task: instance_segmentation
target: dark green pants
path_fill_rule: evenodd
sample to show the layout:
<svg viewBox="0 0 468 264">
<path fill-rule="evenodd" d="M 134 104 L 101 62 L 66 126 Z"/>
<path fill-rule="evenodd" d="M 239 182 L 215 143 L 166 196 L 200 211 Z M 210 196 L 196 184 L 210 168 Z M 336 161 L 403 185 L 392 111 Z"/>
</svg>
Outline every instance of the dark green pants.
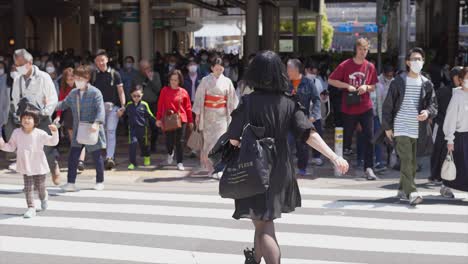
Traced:
<svg viewBox="0 0 468 264">
<path fill-rule="evenodd" d="M 403 136 L 398 136 L 395 138 L 396 142 L 396 148 L 398 155 L 400 159 L 400 176 L 399 189 L 404 191 L 407 196 L 411 193 L 417 191 L 415 183 L 415 178 L 417 167 L 416 155 L 417 151 L 417 140 L 409 137 Z"/>
</svg>

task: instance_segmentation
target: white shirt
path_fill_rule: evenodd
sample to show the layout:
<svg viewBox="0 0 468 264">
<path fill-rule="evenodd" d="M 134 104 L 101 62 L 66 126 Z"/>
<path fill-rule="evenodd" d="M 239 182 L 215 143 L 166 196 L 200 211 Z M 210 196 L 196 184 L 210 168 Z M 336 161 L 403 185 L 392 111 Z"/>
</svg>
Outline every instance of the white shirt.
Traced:
<svg viewBox="0 0 468 264">
<path fill-rule="evenodd" d="M 394 128 L 395 132 L 395 136 L 406 136 L 412 138 L 417 139 L 419 134 L 419 122 L 417 119 L 421 93 L 422 85 L 422 77 L 412 78 L 408 76 L 406 79 L 406 86 L 403 101 L 401 106 L 395 118 L 395 123 Z"/>
<path fill-rule="evenodd" d="M 447 140 L 449 144 L 453 144 L 455 137 L 455 132 L 468 132 L 468 93 L 460 88 L 454 89 L 452 97 L 447 110 L 443 126 L 443 130 L 445 135 L 445 139 Z"/>
<path fill-rule="evenodd" d="M 27 87 L 25 79 L 22 75 L 18 75 L 13 81 L 12 96 L 12 101 L 16 112 L 18 103 L 20 100 L 20 89 L 22 89 L 22 93 L 23 97 L 28 97 L 35 103 L 43 107 L 41 114 L 51 116 L 54 112 L 56 106 L 58 102 L 58 98 L 54 83 L 48 73 L 40 71 L 38 67 L 33 65 L 33 69 L 30 78 L 29 76 L 30 82 Z M 44 104 L 44 98 L 48 99 L 47 100 L 47 105 Z"/>
</svg>

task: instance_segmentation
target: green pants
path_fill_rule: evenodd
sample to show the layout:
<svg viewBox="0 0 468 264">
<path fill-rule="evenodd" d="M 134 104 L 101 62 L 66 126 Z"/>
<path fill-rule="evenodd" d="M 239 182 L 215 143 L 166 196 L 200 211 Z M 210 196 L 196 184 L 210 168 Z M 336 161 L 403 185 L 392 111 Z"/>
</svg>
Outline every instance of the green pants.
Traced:
<svg viewBox="0 0 468 264">
<path fill-rule="evenodd" d="M 417 191 L 415 183 L 415 178 L 417 167 L 416 155 L 417 151 L 417 139 L 412 138 L 404 136 L 398 136 L 395 138 L 396 142 L 396 148 L 398 155 L 400 159 L 400 176 L 399 189 L 404 191 L 408 197 L 410 193 Z"/>
</svg>

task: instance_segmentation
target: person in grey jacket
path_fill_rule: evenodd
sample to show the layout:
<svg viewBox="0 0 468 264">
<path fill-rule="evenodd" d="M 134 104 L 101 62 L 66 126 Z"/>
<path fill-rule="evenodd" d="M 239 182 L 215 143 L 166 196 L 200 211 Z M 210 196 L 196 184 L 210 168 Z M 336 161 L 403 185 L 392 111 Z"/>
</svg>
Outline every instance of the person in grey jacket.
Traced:
<svg viewBox="0 0 468 264">
<path fill-rule="evenodd" d="M 424 62 L 425 52 L 420 48 L 413 48 L 408 53 L 406 59 L 406 63 L 410 70 L 399 75 L 392 82 L 382 108 L 382 128 L 389 140 L 396 142 L 396 149 L 401 161 L 400 170 L 400 184 L 397 196 L 403 200 L 408 200 L 412 206 L 422 202 L 422 197 L 417 191 L 416 186 L 414 181 L 417 167 L 416 157 L 418 148 L 422 150 L 430 150 L 432 145 L 432 133 L 428 119 L 437 117 L 437 105 L 436 96 L 432 82 L 422 75 L 421 72 Z"/>
</svg>

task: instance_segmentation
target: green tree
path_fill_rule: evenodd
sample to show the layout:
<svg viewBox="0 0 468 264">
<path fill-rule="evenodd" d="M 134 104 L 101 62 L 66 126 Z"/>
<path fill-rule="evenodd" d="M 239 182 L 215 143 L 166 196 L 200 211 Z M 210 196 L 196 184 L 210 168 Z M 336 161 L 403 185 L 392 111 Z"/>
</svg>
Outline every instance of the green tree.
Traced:
<svg viewBox="0 0 468 264">
<path fill-rule="evenodd" d="M 329 50 L 331 47 L 333 39 L 334 31 L 334 30 L 333 26 L 329 23 L 328 18 L 326 14 L 326 12 L 324 12 L 324 14 L 322 17 L 322 46 L 324 50 Z"/>
</svg>

